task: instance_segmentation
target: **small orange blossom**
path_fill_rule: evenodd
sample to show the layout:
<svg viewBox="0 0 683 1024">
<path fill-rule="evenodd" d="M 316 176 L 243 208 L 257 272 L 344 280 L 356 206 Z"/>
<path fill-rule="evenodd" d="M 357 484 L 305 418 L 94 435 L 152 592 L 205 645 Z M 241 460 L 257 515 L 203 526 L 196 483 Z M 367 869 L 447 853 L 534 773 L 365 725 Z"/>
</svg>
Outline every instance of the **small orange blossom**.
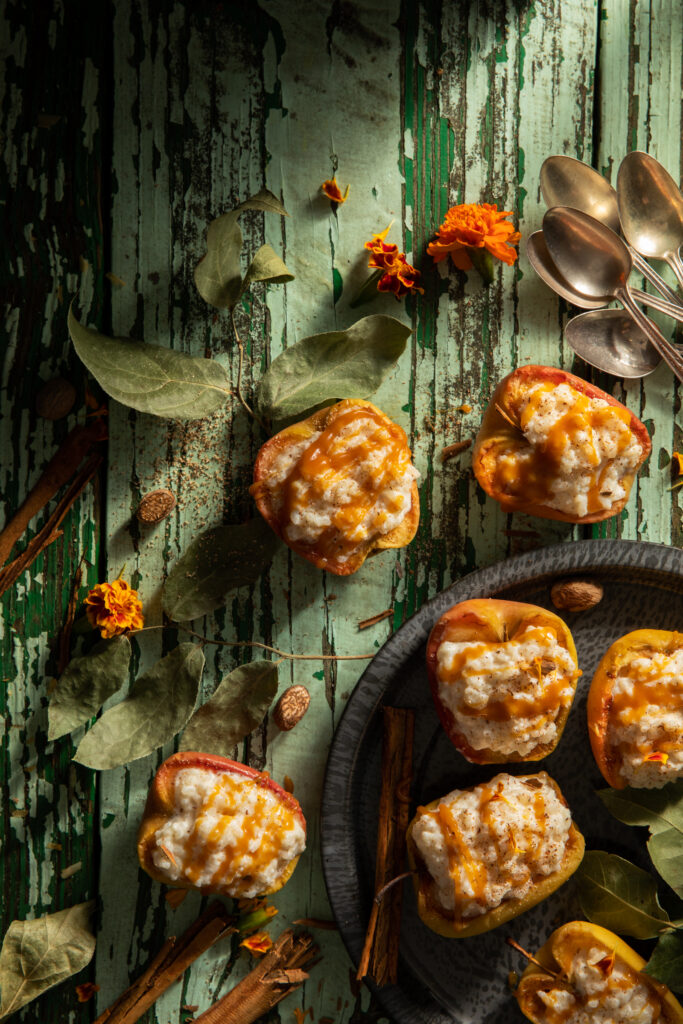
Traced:
<svg viewBox="0 0 683 1024">
<path fill-rule="evenodd" d="M 389 244 L 384 241 L 390 228 L 391 224 L 383 233 L 374 234 L 371 240 L 365 243 L 365 247 L 371 254 L 368 266 L 383 271 L 377 282 L 377 289 L 381 292 L 391 292 L 399 299 L 414 290 L 424 294 L 424 289 L 418 285 L 422 274 L 406 260 L 405 253 L 400 252 L 396 244 Z"/>
<path fill-rule="evenodd" d="M 119 578 L 110 583 L 97 584 L 88 594 L 85 600 L 87 618 L 93 628 L 99 628 L 103 638 L 107 639 L 130 630 L 141 629 L 144 623 L 142 605 L 137 592 L 124 581 Z"/>
<path fill-rule="evenodd" d="M 100 991 L 100 986 L 90 982 L 86 982 L 76 986 L 76 992 L 79 1003 L 84 1003 L 90 1000 L 94 996 L 96 992 Z"/>
<path fill-rule="evenodd" d="M 239 945 L 246 947 L 253 956 L 262 956 L 270 950 L 273 944 L 269 935 L 264 932 L 258 932 L 245 939 Z"/>
<path fill-rule="evenodd" d="M 438 230 L 436 240 L 429 244 L 427 250 L 436 263 L 450 256 L 455 266 L 462 270 L 469 270 L 473 266 L 470 250 L 485 249 L 494 257 L 510 265 L 514 263 L 518 255 L 514 248 L 522 235 L 505 219 L 513 214 L 509 211 L 498 211 L 496 204 L 460 204 L 448 210 L 444 221 Z"/>
<path fill-rule="evenodd" d="M 347 185 L 345 193 L 343 195 L 334 175 L 331 180 L 327 180 L 322 183 L 321 189 L 325 196 L 333 202 L 340 205 L 346 201 L 351 185 Z"/>
</svg>

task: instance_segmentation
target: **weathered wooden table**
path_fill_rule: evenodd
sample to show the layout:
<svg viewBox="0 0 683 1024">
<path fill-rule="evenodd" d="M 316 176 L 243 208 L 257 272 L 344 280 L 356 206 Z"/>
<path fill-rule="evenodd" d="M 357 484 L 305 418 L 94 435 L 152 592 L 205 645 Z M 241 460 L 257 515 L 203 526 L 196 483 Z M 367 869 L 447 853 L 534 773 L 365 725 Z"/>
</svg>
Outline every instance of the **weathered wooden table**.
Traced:
<svg viewBox="0 0 683 1024">
<path fill-rule="evenodd" d="M 245 239 L 250 252 L 267 239 L 297 276 L 293 284 L 259 290 L 239 318 L 249 342 L 246 385 L 250 388 L 272 356 L 303 335 L 347 325 L 367 311 L 396 314 L 414 327 L 409 350 L 374 400 L 409 432 L 420 479 L 422 517 L 419 535 L 410 548 L 371 559 L 352 579 L 326 576 L 282 546 L 265 581 L 199 626 L 212 638 L 262 640 L 294 653 L 370 653 L 426 599 L 469 570 L 526 549 L 576 537 L 581 532 L 563 524 L 505 515 L 476 488 L 466 456 L 441 465 L 440 448 L 474 434 L 492 388 L 511 367 L 532 361 L 578 369 L 561 337 L 568 310 L 536 279 L 523 253 L 484 290 L 477 274 L 439 273 L 424 252 L 449 204 L 487 200 L 514 212 L 524 237 L 540 226 L 539 168 L 546 155 L 563 152 L 590 162 L 614 182 L 620 158 L 631 148 L 647 149 L 680 178 L 683 11 L 681 0 L 318 0 L 168 4 L 152 0 L 40 4 L 6 0 L 0 16 L 3 249 L 2 499 L 6 516 L 19 503 L 83 408 L 85 371 L 73 353 L 66 328 L 67 304 L 79 287 L 88 324 L 218 359 L 236 374 L 236 354 L 225 315 L 216 315 L 199 297 L 191 279 L 210 220 L 265 185 L 282 198 L 291 218 L 245 216 Z M 208 421 L 184 425 L 136 414 L 111 401 L 108 466 L 66 519 L 63 535 L 3 599 L 2 658 L 4 679 L 2 925 L 99 896 L 98 947 L 92 968 L 20 1011 L 17 1019 L 42 1023 L 93 1020 L 95 1003 L 77 1004 L 74 984 L 90 976 L 100 987 L 95 1005 L 105 1008 L 167 936 L 197 915 L 200 899 L 192 894 L 175 912 L 136 863 L 135 833 L 150 777 L 171 749 L 100 775 L 70 762 L 74 748 L 68 738 L 48 744 L 46 701 L 55 666 L 54 643 L 81 555 L 87 568 L 81 592 L 122 568 L 143 595 L 149 624 L 160 620 L 159 591 L 167 569 L 202 528 L 254 515 L 247 488 L 262 435 L 236 403 Z M 364 663 L 301 661 L 281 666 L 281 687 L 302 682 L 312 693 L 312 709 L 291 734 L 263 727 L 236 753 L 279 779 L 290 775 L 309 822 L 309 847 L 291 883 L 277 898 L 276 932 L 294 917 L 329 917 L 318 852 L 321 783 L 330 738 Z M 670 452 L 681 443 L 678 388 L 664 366 L 642 384 L 597 380 L 642 416 L 653 435 L 653 453 L 623 515 L 591 533 L 681 543 L 681 515 L 668 467 Z M 403 306 L 386 296 L 355 314 L 348 302 L 366 274 L 363 243 L 394 220 L 392 234 L 424 272 L 425 293 Z M 293 1021 L 296 1005 L 335 1022 L 362 1021 L 367 1000 L 351 994 L 348 958 L 335 932 L 320 932 L 325 962 L 298 996 L 281 1005 L 282 1020 Z M 206 1007 L 244 972 L 245 960 L 223 948 L 206 955 L 144 1020 L 177 1024 L 187 1003 Z M 79 387 L 78 413 L 53 424 L 34 414 L 35 385 L 59 372 Z M 143 529 L 132 515 L 142 492 L 168 486 L 178 497 L 178 513 L 154 529 Z M 201 691 L 206 699 L 220 677 L 251 652 L 211 647 Z M 335 214 L 318 189 L 334 171 L 351 196 Z M 142 666 L 162 654 L 161 634 L 149 633 L 139 645 Z M 359 634 L 357 621 L 392 607 L 393 617 Z M 82 869 L 64 882 L 60 871 L 80 860 Z"/>
</svg>

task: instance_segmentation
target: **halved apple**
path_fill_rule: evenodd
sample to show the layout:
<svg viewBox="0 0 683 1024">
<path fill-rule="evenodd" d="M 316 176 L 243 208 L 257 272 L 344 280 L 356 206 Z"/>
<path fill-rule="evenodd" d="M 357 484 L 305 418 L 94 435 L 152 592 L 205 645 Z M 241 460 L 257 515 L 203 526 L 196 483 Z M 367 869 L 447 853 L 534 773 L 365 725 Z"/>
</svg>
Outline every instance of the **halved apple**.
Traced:
<svg viewBox="0 0 683 1024">
<path fill-rule="evenodd" d="M 344 577 L 357 571 L 368 556 L 381 550 L 404 547 L 415 537 L 419 522 L 419 496 L 405 431 L 371 403 L 360 399 L 347 399 L 317 412 L 276 434 L 259 451 L 254 468 L 254 480 L 250 491 L 263 518 L 286 544 L 318 567 Z"/>
<path fill-rule="evenodd" d="M 419 808 L 408 829 L 407 836 L 408 861 L 412 870 L 420 919 L 433 931 L 445 937 L 460 938 L 483 934 L 516 917 L 551 895 L 576 871 L 583 857 L 585 844 L 582 835 L 570 819 L 558 867 L 544 875 L 537 861 L 542 854 L 537 836 L 518 834 L 517 839 L 528 844 L 528 849 L 517 846 L 513 824 L 507 832 L 508 853 L 499 848 L 495 861 L 481 861 L 476 850 L 468 847 L 448 810 L 448 799 L 497 787 L 480 807 L 497 800 L 503 808 L 511 804 L 500 782 L 514 777 L 500 775 L 487 784 L 451 794 Z M 426 858 L 421 851 L 416 833 L 419 824 L 427 815 L 436 818 L 442 831 L 448 866 L 448 873 L 454 888 L 453 908 L 446 907 L 439 897 L 439 883 L 428 867 Z M 488 901 L 485 891 L 489 871 L 506 872 L 515 858 L 523 859 L 528 869 L 528 891 L 519 898 L 504 898 L 484 912 L 466 915 L 464 899 Z M 533 796 L 533 815 L 542 821 L 545 802 L 543 790 L 549 787 L 564 809 L 567 805 L 557 783 L 543 772 L 531 776 L 515 777 L 515 784 L 528 786 Z M 460 867 L 469 881 L 470 888 L 482 890 L 468 896 L 458 896 L 456 878 L 460 878 Z M 483 822 L 489 812 L 485 808 L 481 813 Z"/>
<path fill-rule="evenodd" d="M 669 668 L 669 682 L 666 681 L 666 662 L 683 650 L 683 633 L 642 628 L 629 633 L 615 642 L 604 655 L 594 675 L 589 692 L 587 706 L 589 737 L 595 759 L 605 779 L 613 788 L 622 789 L 628 785 L 654 787 L 662 786 L 680 776 L 681 768 L 677 774 L 671 771 L 671 757 L 683 754 L 683 736 L 679 725 L 672 727 L 670 720 L 672 714 L 683 712 L 683 700 L 680 693 L 680 669 L 677 664 Z M 631 779 L 624 776 L 625 760 L 632 754 Z M 640 718 L 647 719 L 647 725 L 637 737 Z M 639 781 L 637 762 L 641 762 L 645 772 L 639 770 L 644 781 Z M 660 722 L 652 719 L 661 711 Z M 648 662 L 653 668 L 648 673 Z M 620 727 L 624 735 L 618 736 Z"/>
<path fill-rule="evenodd" d="M 265 773 L 238 762 L 220 756 L 186 750 L 172 755 L 160 766 L 151 785 L 139 830 L 137 847 L 140 866 L 155 880 L 181 888 L 193 888 L 235 896 L 244 896 L 244 871 L 248 857 L 252 858 L 254 876 L 260 870 L 269 870 L 264 858 L 272 856 L 285 832 L 292 832 L 295 826 L 306 834 L 306 822 L 298 801 Z M 195 829 L 191 812 L 186 826 L 178 817 L 188 809 L 180 805 L 188 799 L 184 793 L 180 799 L 175 787 L 179 773 L 189 769 L 208 774 L 203 797 L 197 804 L 197 813 L 212 813 L 213 827 Z M 260 892 L 248 895 L 269 895 L 279 890 L 291 877 L 300 855 L 289 856 L 279 856 L 277 872 Z M 176 819 L 180 828 L 168 832 L 171 841 L 181 846 L 183 862 L 179 864 L 175 853 L 163 845 L 163 829 Z M 263 821 L 267 838 L 256 851 L 250 849 L 255 829 L 259 827 L 259 815 Z M 217 852 L 214 876 L 209 883 L 196 881 L 204 878 L 203 870 Z M 237 780 L 226 799 L 221 791 L 221 780 Z M 244 828 L 235 829 L 237 818 L 241 813 L 240 800 L 249 808 L 243 815 Z M 160 848 L 169 864 L 166 870 L 157 863 Z M 235 862 L 240 862 L 240 876 L 231 882 Z M 229 834 L 229 840 L 221 846 L 222 838 Z"/>
<path fill-rule="evenodd" d="M 637 472 L 652 450 L 647 428 L 638 418 L 612 396 L 579 377 L 557 368 L 529 364 L 514 371 L 500 382 L 485 413 L 474 447 L 473 470 L 482 488 L 508 512 L 519 512 L 572 523 L 594 523 L 615 515 L 624 508 Z"/>
<path fill-rule="evenodd" d="M 667 987 L 641 971 L 646 961 L 615 934 L 600 926 L 584 921 L 574 921 L 557 928 L 535 956 L 541 966 L 531 962 L 522 975 L 515 994 L 521 1010 L 533 1024 L 555 1024 L 562 1020 L 603 1020 L 656 1021 L 660 1024 L 683 1024 L 683 1008 Z M 586 965 L 581 955 L 589 956 L 596 951 L 606 954 L 596 964 L 592 974 L 597 974 L 585 987 L 591 990 L 584 993 L 581 981 L 578 986 L 573 983 L 577 962 Z M 626 992 L 625 984 L 644 986 L 636 998 L 647 1001 L 643 1007 L 631 1006 L 628 1018 L 620 1015 L 619 1008 Z M 608 1001 L 603 1013 L 601 997 Z M 551 1007 L 557 1002 L 557 1010 Z"/>
<path fill-rule="evenodd" d="M 539 760 L 551 753 L 559 741 L 570 711 L 579 675 L 576 650 L 570 630 L 559 615 L 535 605 L 496 599 L 472 599 L 456 605 L 443 614 L 431 631 L 427 646 L 427 667 L 431 691 L 439 717 L 450 740 L 469 762 L 481 764 L 490 764 Z M 481 673 L 474 678 L 476 701 L 466 702 L 468 665 Z M 515 662 L 519 663 L 519 673 L 515 676 Z M 520 681 L 526 679 L 526 686 L 522 688 Z"/>
</svg>

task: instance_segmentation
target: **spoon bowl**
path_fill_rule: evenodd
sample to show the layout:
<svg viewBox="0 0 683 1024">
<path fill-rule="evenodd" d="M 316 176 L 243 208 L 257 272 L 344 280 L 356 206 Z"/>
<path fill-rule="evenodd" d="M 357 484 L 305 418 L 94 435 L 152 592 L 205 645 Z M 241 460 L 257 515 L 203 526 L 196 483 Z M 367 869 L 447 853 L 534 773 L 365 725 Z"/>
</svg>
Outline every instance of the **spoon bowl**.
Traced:
<svg viewBox="0 0 683 1024">
<path fill-rule="evenodd" d="M 606 225 L 615 232 L 619 232 L 620 225 L 619 213 L 616 190 L 598 172 L 588 165 L 574 158 L 558 155 L 547 158 L 541 167 L 540 176 L 541 193 L 548 207 L 565 206 L 580 210 Z"/>
<path fill-rule="evenodd" d="M 600 370 L 625 379 L 636 379 L 644 377 L 653 372 L 661 362 L 660 356 L 644 332 L 627 313 L 619 309 L 599 309 L 580 314 L 569 321 L 564 332 L 564 338 L 577 355 L 592 366 Z"/>
<path fill-rule="evenodd" d="M 660 163 L 647 153 L 635 151 L 628 154 L 620 165 L 617 181 L 619 214 L 625 237 L 634 248 L 644 256 L 665 260 L 671 265 L 678 278 L 679 283 L 683 284 L 683 265 L 679 253 L 683 238 L 683 195 L 674 180 Z"/>
</svg>

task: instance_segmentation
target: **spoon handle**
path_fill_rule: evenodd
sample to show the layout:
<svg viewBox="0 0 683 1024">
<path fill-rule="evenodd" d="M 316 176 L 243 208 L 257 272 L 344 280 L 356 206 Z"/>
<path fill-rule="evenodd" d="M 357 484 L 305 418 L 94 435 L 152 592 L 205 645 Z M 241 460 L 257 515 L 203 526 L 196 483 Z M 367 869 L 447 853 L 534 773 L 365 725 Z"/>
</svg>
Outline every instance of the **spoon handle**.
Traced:
<svg viewBox="0 0 683 1024">
<path fill-rule="evenodd" d="M 655 323 L 645 316 L 633 299 L 629 288 L 626 286 L 619 289 L 615 297 L 626 309 L 643 331 L 678 379 L 683 382 L 683 358 L 673 347 L 660 332 Z"/>
<path fill-rule="evenodd" d="M 665 314 L 680 322 L 683 322 L 683 306 L 669 302 L 652 294 L 635 288 L 631 288 L 631 295 L 636 301 Z"/>
<path fill-rule="evenodd" d="M 680 285 L 683 287 L 683 263 L 679 251 L 674 251 L 670 253 L 668 261 L 674 272 Z"/>
<path fill-rule="evenodd" d="M 632 246 L 628 245 L 634 267 L 641 272 L 644 277 L 656 288 L 665 299 L 674 304 L 683 307 L 683 303 L 681 299 L 669 286 L 664 280 L 645 259 Z M 679 281 L 683 284 L 683 280 L 679 277 Z"/>
</svg>

